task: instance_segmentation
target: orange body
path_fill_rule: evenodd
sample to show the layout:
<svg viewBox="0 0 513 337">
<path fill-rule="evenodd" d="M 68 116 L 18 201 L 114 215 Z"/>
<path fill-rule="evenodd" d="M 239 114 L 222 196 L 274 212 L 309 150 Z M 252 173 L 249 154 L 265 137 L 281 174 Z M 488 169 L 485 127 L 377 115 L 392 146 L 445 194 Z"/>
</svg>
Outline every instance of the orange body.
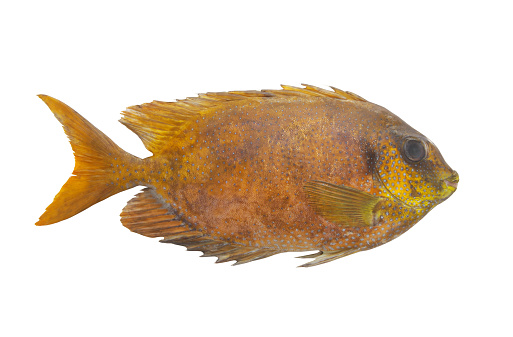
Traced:
<svg viewBox="0 0 513 337">
<path fill-rule="evenodd" d="M 429 158 L 422 163 L 410 163 L 401 156 L 404 134 L 421 135 L 387 110 L 355 95 L 335 89 L 334 93 L 307 85 L 306 89 L 286 87 L 284 91 L 240 92 L 209 94 L 175 103 L 156 102 L 128 108 L 121 122 L 139 135 L 153 156 L 142 160 L 122 152 L 117 155 L 108 155 L 97 176 L 109 190 L 102 198 L 137 185 L 147 186 L 146 190 L 129 203 L 122 214 L 122 223 L 133 231 L 152 237 L 163 236 L 165 241 L 184 245 L 193 250 L 203 250 L 207 256 L 217 255 L 221 261 L 236 260 L 241 263 L 283 252 L 318 250 L 317 259 L 306 265 L 314 265 L 383 244 L 405 232 L 437 204 L 447 198 L 455 190 L 457 175 L 447 165 L 436 148 L 424 136 Z"/>
</svg>

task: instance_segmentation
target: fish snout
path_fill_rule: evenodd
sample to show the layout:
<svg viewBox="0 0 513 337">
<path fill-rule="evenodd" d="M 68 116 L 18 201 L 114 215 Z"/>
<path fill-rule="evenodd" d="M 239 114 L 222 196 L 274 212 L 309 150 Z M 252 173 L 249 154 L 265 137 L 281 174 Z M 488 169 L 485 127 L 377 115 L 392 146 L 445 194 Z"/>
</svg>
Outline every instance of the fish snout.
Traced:
<svg viewBox="0 0 513 337">
<path fill-rule="evenodd" d="M 455 170 L 454 173 L 449 177 L 445 179 L 444 180 L 445 185 L 446 183 L 447 188 L 453 191 L 454 191 L 458 188 L 457 187 L 459 180 L 459 176 L 457 172 Z"/>
</svg>

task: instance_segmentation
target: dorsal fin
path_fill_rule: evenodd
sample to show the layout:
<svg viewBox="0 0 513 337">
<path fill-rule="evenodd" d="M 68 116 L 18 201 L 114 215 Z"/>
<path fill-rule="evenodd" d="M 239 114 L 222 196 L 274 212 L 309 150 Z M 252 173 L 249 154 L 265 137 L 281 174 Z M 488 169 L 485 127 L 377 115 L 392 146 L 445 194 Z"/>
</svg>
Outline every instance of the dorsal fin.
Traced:
<svg viewBox="0 0 513 337">
<path fill-rule="evenodd" d="M 154 102 L 128 107 L 119 121 L 139 136 L 148 150 L 155 154 L 159 153 L 164 147 L 166 142 L 171 137 L 185 127 L 192 120 L 199 117 L 209 109 L 221 106 L 229 102 L 248 100 L 263 100 L 275 97 L 289 97 L 293 96 L 302 97 L 308 96 L 325 97 L 342 100 L 367 101 L 358 95 L 332 87 L 333 91 L 327 90 L 313 86 L 303 84 L 304 88 L 282 85 L 283 90 L 241 91 L 236 91 L 200 94 L 198 96 L 172 102 L 152 101 Z"/>
<path fill-rule="evenodd" d="M 212 238 L 204 233 L 177 219 L 172 210 L 167 208 L 158 200 L 154 191 L 150 188 L 146 188 L 127 203 L 121 214 L 121 220 L 124 226 L 132 231 L 145 236 L 152 237 L 164 237 L 160 242 L 168 243 L 172 243 L 184 246 L 190 251 L 203 251 L 203 257 L 215 256 L 219 258 L 216 263 L 231 261 L 236 261 L 236 264 L 246 263 L 274 255 L 282 251 L 265 248 L 248 247 Z"/>
</svg>

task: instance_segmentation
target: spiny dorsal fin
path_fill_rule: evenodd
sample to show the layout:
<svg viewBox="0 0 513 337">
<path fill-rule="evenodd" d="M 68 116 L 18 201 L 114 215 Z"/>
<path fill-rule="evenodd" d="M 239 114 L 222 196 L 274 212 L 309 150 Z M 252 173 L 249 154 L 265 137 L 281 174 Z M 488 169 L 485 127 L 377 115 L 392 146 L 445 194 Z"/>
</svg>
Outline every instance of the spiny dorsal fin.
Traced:
<svg viewBox="0 0 513 337">
<path fill-rule="evenodd" d="M 310 203 L 318 213 L 329 221 L 344 226 L 369 226 L 373 224 L 374 219 L 374 208 L 381 198 L 359 190 L 350 187 L 334 185 L 326 182 L 318 181 L 309 181 L 303 186 Z"/>
<path fill-rule="evenodd" d="M 303 84 L 304 88 L 282 85 L 283 90 L 241 91 L 236 91 L 200 94 L 196 97 L 192 97 L 174 102 L 165 102 L 157 101 L 129 107 L 124 111 L 120 122 L 139 136 L 148 150 L 155 154 L 159 153 L 164 147 L 169 138 L 187 126 L 189 122 L 205 113 L 212 108 L 221 106 L 229 102 L 248 100 L 263 100 L 278 97 L 289 97 L 293 96 L 302 97 L 325 97 L 342 100 L 367 101 L 358 95 L 331 87 L 334 91 L 327 90 L 313 86 Z"/>
<path fill-rule="evenodd" d="M 136 233 L 150 237 L 164 237 L 160 242 L 168 243 L 172 243 L 184 246 L 190 251 L 203 251 L 203 257 L 217 256 L 217 263 L 232 261 L 236 261 L 235 265 L 253 261 L 274 255 L 282 252 L 277 250 L 262 248 L 248 247 L 227 242 L 218 239 L 214 239 L 200 231 L 193 228 L 189 225 L 177 219 L 173 211 L 165 207 L 157 198 L 154 191 L 150 188 L 146 188 L 127 203 L 121 214 L 121 220 L 124 226 Z"/>
</svg>

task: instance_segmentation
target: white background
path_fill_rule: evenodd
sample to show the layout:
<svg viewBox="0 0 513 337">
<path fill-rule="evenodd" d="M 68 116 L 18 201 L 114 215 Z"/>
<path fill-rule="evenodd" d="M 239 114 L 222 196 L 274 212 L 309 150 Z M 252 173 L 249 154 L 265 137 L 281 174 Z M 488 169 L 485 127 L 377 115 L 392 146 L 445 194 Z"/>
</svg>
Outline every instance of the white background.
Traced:
<svg viewBox="0 0 513 337">
<path fill-rule="evenodd" d="M 2 176 L 0 255 L 0 336 L 449 336 L 512 336 L 512 226 L 511 214 L 512 166 L 512 12 L 508 1 L 203 1 L 5 1 L 0 6 L 0 68 Z M 201 254 L 131 233 L 120 224 L 119 215 L 125 204 L 140 188 L 125 191 L 61 223 L 39 228 L 33 225 L 71 173 L 75 161 L 62 128 L 36 94 L 49 94 L 69 104 L 126 150 L 141 157 L 149 155 L 137 137 L 117 121 L 124 107 L 154 100 L 173 100 L 209 91 L 276 89 L 282 84 L 306 83 L 350 90 L 392 111 L 434 141 L 461 179 L 458 191 L 406 234 L 382 247 L 309 269 L 295 268 L 302 262 L 289 253 L 245 265 L 214 264 L 214 258 L 198 258 Z"/>
</svg>

